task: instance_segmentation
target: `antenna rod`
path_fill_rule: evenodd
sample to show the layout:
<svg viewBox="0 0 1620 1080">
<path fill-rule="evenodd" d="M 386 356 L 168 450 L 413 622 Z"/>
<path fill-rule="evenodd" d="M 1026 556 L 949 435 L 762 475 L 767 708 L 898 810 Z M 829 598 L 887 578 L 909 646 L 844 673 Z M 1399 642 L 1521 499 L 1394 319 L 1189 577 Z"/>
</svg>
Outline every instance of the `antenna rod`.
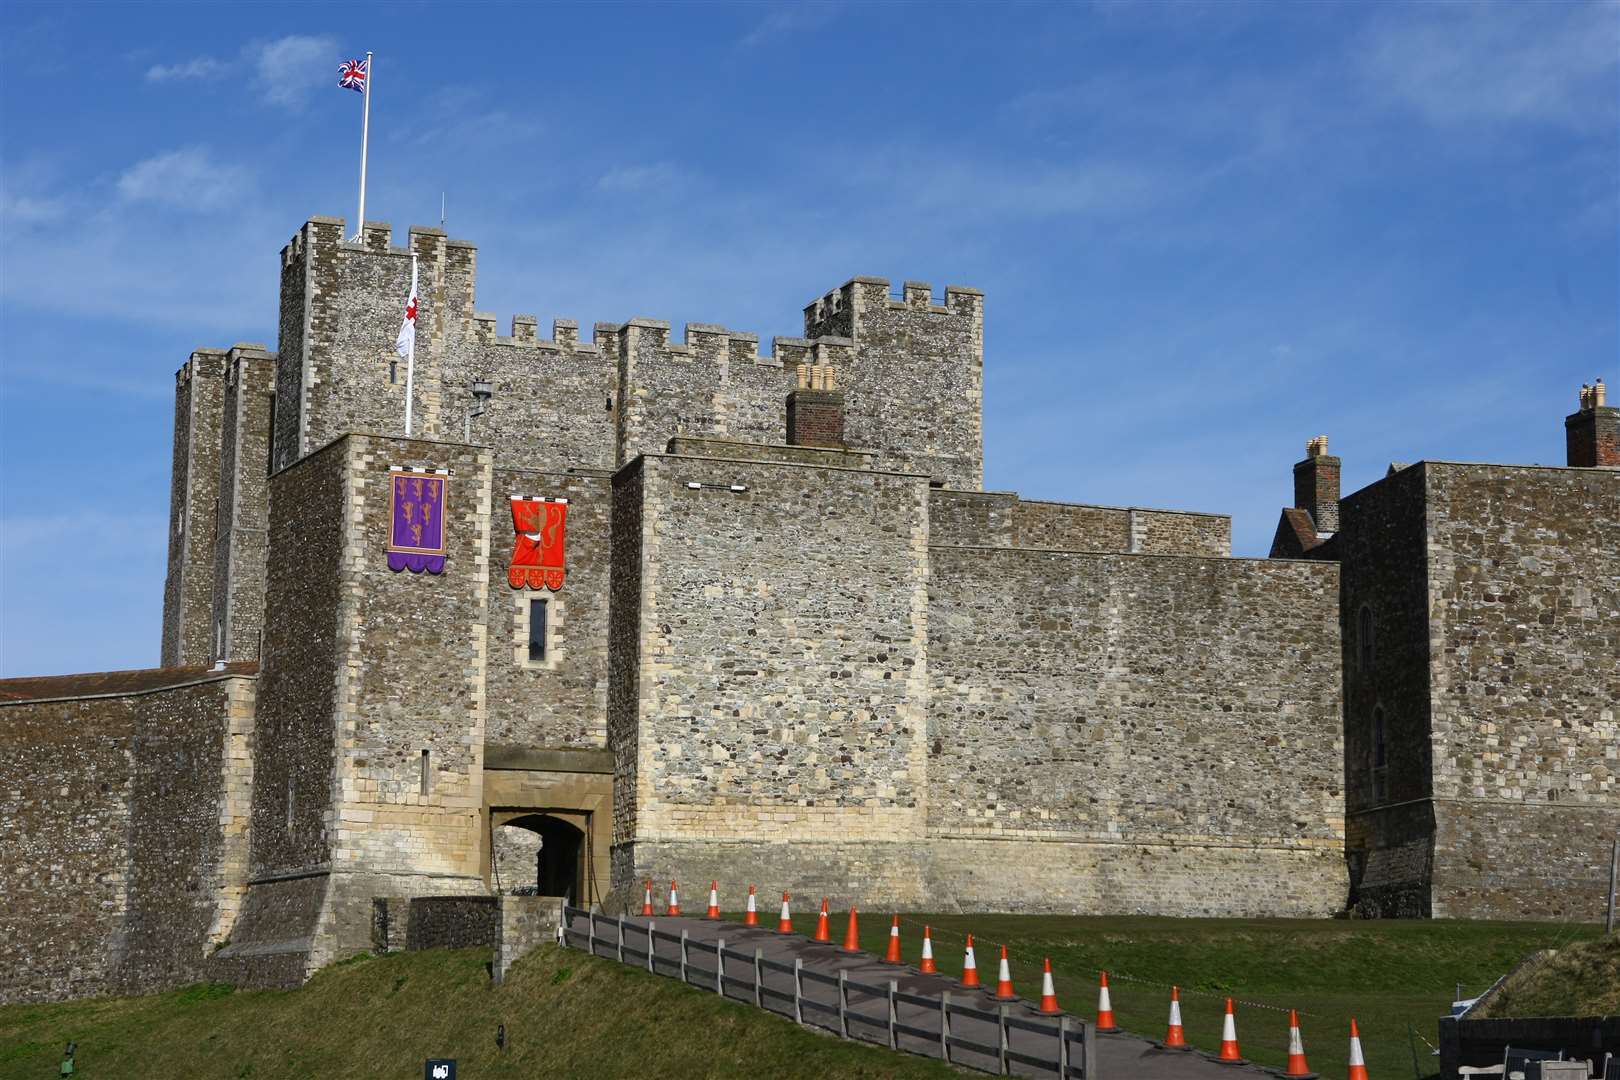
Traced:
<svg viewBox="0 0 1620 1080">
<path fill-rule="evenodd" d="M 440 223 L 441 231 L 445 226 L 445 193 L 441 190 L 441 208 Z"/>
</svg>

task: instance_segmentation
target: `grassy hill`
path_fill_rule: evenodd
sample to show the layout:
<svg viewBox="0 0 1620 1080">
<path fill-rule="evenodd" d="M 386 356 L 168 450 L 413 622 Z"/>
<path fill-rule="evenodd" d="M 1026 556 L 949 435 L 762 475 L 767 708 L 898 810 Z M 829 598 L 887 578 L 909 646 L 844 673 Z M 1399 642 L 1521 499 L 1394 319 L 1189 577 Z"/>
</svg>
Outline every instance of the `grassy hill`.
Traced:
<svg viewBox="0 0 1620 1080">
<path fill-rule="evenodd" d="M 1558 950 L 1543 962 L 1529 964 L 1512 975 L 1493 996 L 1470 1015 L 1479 1018 L 1615 1015 L 1620 1012 L 1620 932 L 1595 940 L 1578 942 Z"/>
<path fill-rule="evenodd" d="M 483 951 L 409 953 L 350 961 L 327 969 L 297 992 L 253 992 L 206 986 L 150 997 L 0 1007 L 0 1078 L 54 1076 L 64 1043 L 77 1039 L 81 1077 L 417 1077 L 429 1056 L 455 1057 L 466 1079 L 517 1076 L 778 1078 L 960 1076 L 933 1061 L 842 1042 L 643 971 L 547 946 L 521 962 L 503 986 L 490 985 Z M 1620 954 L 1615 938 L 1596 947 L 1597 927 L 1547 924 L 1408 921 L 1237 920 L 989 915 L 915 915 L 903 921 L 904 955 L 915 960 L 923 921 L 932 924 L 941 971 L 957 974 L 963 933 L 974 932 L 982 971 L 993 976 L 997 945 L 1008 943 L 1018 990 L 1037 991 L 1041 956 L 1052 957 L 1061 1003 L 1081 1016 L 1096 1008 L 1096 970 L 1110 971 L 1114 1011 L 1127 1031 L 1162 1038 L 1171 982 L 1181 985 L 1188 1038 L 1203 1048 L 1218 1046 L 1222 997 L 1238 998 L 1238 1032 L 1244 1056 L 1271 1066 L 1285 1062 L 1287 1008 L 1299 1008 L 1311 1065 L 1330 1080 L 1343 1077 L 1349 1017 L 1357 1017 L 1374 1078 L 1398 1080 L 1435 1071 L 1428 1047 L 1460 981 L 1466 993 L 1479 993 L 1531 951 L 1560 948 L 1559 960 L 1613 991 Z M 1519 999 L 1537 1011 L 1616 1011 L 1602 996 L 1581 998 L 1588 1007 L 1572 1009 L 1553 997 L 1561 965 Z M 881 952 L 889 919 L 872 913 L 862 917 L 863 946 Z M 507 1049 L 496 1050 L 495 1030 L 506 1025 Z"/>
<path fill-rule="evenodd" d="M 823 1036 L 767 1014 L 616 963 L 545 945 L 515 967 L 506 983 L 494 987 L 486 974 L 487 951 L 473 950 L 406 953 L 348 961 L 326 970 L 294 992 L 232 991 L 228 987 L 202 986 L 162 995 L 61 1004 L 0 1006 L 0 1078 L 54 1077 L 67 1040 L 78 1041 L 78 1076 L 86 1078 L 219 1078 L 420 1077 L 427 1057 L 455 1057 L 466 1079 L 549 1076 L 609 1080 L 626 1077 L 799 1078 L 947 1077 L 960 1075 L 935 1062 Z M 506 1028 L 506 1050 L 495 1047 L 496 1026 Z"/>
</svg>

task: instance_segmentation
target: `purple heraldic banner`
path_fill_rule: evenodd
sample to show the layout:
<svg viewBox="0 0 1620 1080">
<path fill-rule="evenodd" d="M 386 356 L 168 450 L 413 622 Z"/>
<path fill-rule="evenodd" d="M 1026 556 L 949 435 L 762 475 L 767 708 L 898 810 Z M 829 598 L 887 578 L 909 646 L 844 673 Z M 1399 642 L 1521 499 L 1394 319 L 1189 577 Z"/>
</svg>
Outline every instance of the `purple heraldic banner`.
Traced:
<svg viewBox="0 0 1620 1080">
<path fill-rule="evenodd" d="M 391 524 L 387 555 L 389 569 L 396 572 L 408 569 L 414 573 L 442 574 L 445 563 L 445 520 L 446 476 L 402 471 L 392 471 L 391 476 Z"/>
</svg>

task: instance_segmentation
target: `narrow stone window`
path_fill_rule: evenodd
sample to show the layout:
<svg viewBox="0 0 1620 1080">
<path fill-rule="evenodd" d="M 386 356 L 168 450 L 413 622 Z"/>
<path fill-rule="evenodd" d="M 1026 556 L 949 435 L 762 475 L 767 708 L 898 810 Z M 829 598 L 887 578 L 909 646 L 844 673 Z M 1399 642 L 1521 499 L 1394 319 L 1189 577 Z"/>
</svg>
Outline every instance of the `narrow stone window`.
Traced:
<svg viewBox="0 0 1620 1080">
<path fill-rule="evenodd" d="M 389 360 L 389 370 L 388 375 L 390 384 L 397 384 L 397 360 Z"/>
<path fill-rule="evenodd" d="M 215 627 L 215 654 L 214 658 L 217 662 L 225 660 L 224 626 L 222 620 L 216 620 Z"/>
<path fill-rule="evenodd" d="M 1359 665 L 1364 669 L 1370 668 L 1374 657 L 1374 635 L 1372 614 L 1368 606 L 1363 605 L 1358 614 L 1357 637 L 1357 645 L 1359 653 Z"/>
<path fill-rule="evenodd" d="M 543 599 L 530 599 L 529 604 L 528 658 L 530 662 L 543 662 L 546 657 L 547 601 Z"/>
<path fill-rule="evenodd" d="M 421 795 L 426 796 L 429 792 L 429 749 L 423 748 L 420 754 L 420 772 L 419 783 Z"/>
<path fill-rule="evenodd" d="M 611 396 L 608 396 L 605 400 L 605 411 L 611 412 L 613 408 L 613 400 Z"/>
<path fill-rule="evenodd" d="M 1387 795 L 1387 735 L 1384 711 L 1380 708 L 1375 708 L 1373 716 L 1371 757 L 1372 764 L 1373 795 L 1375 800 L 1383 800 Z"/>
</svg>

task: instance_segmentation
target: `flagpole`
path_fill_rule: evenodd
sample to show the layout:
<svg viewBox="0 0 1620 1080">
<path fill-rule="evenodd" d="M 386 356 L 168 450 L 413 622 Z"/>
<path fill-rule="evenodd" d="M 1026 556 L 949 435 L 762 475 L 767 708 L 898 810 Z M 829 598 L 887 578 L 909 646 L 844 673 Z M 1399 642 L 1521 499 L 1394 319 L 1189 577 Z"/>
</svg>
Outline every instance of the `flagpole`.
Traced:
<svg viewBox="0 0 1620 1080">
<path fill-rule="evenodd" d="M 406 392 L 404 430 L 406 436 L 410 437 L 412 432 L 414 381 L 415 327 L 413 324 L 407 352 Z M 412 252 L 412 279 L 410 296 L 414 299 L 417 293 L 418 282 L 417 277 L 417 255 Z"/>
<path fill-rule="evenodd" d="M 362 150 L 360 175 L 358 219 L 355 239 L 364 241 L 364 221 L 368 141 L 369 135 L 369 104 L 373 73 L 373 54 L 370 50 L 366 54 L 366 71 L 363 87 L 364 104 L 363 109 Z"/>
</svg>

